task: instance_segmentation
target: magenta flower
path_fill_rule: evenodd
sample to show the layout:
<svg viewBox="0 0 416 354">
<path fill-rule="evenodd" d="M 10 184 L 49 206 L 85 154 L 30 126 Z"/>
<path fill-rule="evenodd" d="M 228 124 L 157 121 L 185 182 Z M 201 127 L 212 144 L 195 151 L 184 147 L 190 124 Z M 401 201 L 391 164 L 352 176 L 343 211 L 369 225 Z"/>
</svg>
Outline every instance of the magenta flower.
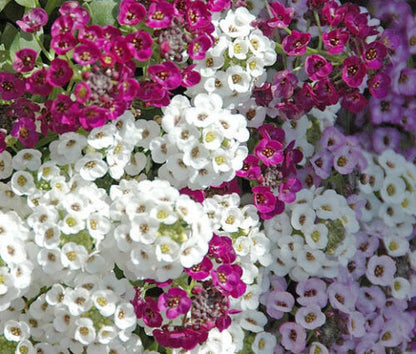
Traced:
<svg viewBox="0 0 416 354">
<path fill-rule="evenodd" d="M 282 46 L 284 51 L 287 55 L 294 56 L 298 56 L 302 55 L 306 52 L 306 48 L 311 39 L 311 35 L 308 33 L 301 33 L 295 30 L 293 30 L 291 34 L 285 37 L 282 42 Z"/>
<path fill-rule="evenodd" d="M 287 69 L 282 71 L 278 71 L 274 76 L 272 89 L 273 91 L 273 96 L 277 98 L 288 98 L 292 96 L 298 84 L 298 80 L 297 76 L 290 72 L 291 71 Z"/>
<path fill-rule="evenodd" d="M 51 62 L 49 70 L 47 73 L 46 80 L 50 85 L 58 87 L 62 87 L 70 81 L 73 75 L 73 71 L 69 65 L 67 61 L 59 58 L 56 58 Z"/>
<path fill-rule="evenodd" d="M 350 32 L 350 33 L 359 38 L 364 38 L 371 34 L 371 29 L 368 25 L 368 23 L 367 14 L 364 13 L 360 14 L 353 11 L 352 12 L 348 12 L 345 16 L 344 21 L 344 23 L 346 27 Z"/>
<path fill-rule="evenodd" d="M 88 42 L 80 45 L 75 48 L 73 54 L 74 61 L 83 66 L 90 65 L 94 63 L 99 59 L 101 55 L 101 51 L 99 49 L 97 45 L 92 42 Z"/>
<path fill-rule="evenodd" d="M 26 79 L 26 89 L 29 93 L 44 96 L 48 96 L 52 90 L 53 88 L 47 81 L 46 76 L 47 78 L 47 72 L 46 68 L 42 68 L 33 72 L 31 76 Z"/>
<path fill-rule="evenodd" d="M 367 99 L 365 98 L 363 94 L 360 93 L 358 89 L 354 89 L 346 92 L 343 97 L 342 100 L 341 104 L 343 108 L 353 113 L 359 113 L 368 103 Z"/>
<path fill-rule="evenodd" d="M 118 84 L 117 87 L 119 91 L 119 97 L 123 99 L 125 101 L 129 101 L 133 100 L 136 96 L 139 89 L 139 84 L 137 80 L 133 78 L 128 78 Z"/>
<path fill-rule="evenodd" d="M 383 72 L 379 72 L 375 75 L 370 79 L 369 79 L 367 84 L 369 89 L 370 94 L 374 97 L 378 99 L 382 99 L 386 97 L 389 91 L 389 87 L 391 82 L 391 78 L 390 77 L 387 73 Z"/>
<path fill-rule="evenodd" d="M 181 84 L 182 78 L 180 70 L 176 64 L 170 61 L 167 61 L 160 64 L 153 65 L 148 68 L 148 71 L 151 76 L 153 80 L 166 89 L 170 90 L 178 88 Z"/>
<path fill-rule="evenodd" d="M 214 257 L 217 263 L 225 263 L 229 264 L 235 261 L 236 257 L 236 254 L 232 244 L 232 240 L 228 237 L 224 236 L 218 236 L 214 234 L 212 238 L 209 243 L 209 250 L 208 254 L 212 257 Z"/>
<path fill-rule="evenodd" d="M 313 88 L 313 94 L 312 98 L 317 108 L 324 110 L 327 105 L 333 105 L 337 103 L 339 98 L 339 94 L 335 87 L 333 83 L 328 77 L 319 79 L 314 85 Z"/>
<path fill-rule="evenodd" d="M 51 42 L 50 44 L 52 49 L 59 55 L 63 55 L 76 46 L 77 42 L 76 38 L 70 33 L 63 33 L 52 37 Z"/>
<path fill-rule="evenodd" d="M 125 37 L 129 49 L 135 59 L 141 62 L 147 61 L 152 55 L 152 48 L 153 40 L 149 33 L 145 31 L 139 30 L 129 34 Z"/>
<path fill-rule="evenodd" d="M 253 155 L 248 155 L 245 160 L 244 160 L 242 169 L 236 172 L 237 176 L 253 180 L 255 180 L 259 179 L 261 175 L 260 160 L 259 158 Z"/>
<path fill-rule="evenodd" d="M 346 7 L 340 5 L 334 1 L 328 1 L 324 6 L 322 9 L 322 14 L 325 19 L 329 24 L 331 27 L 335 27 L 339 25 L 343 19 L 345 15 L 346 11 Z"/>
<path fill-rule="evenodd" d="M 365 45 L 365 49 L 362 56 L 367 68 L 370 69 L 375 70 L 380 69 L 383 65 L 383 61 L 387 54 L 387 49 L 384 44 L 378 41 L 375 41 Z"/>
<path fill-rule="evenodd" d="M 151 28 L 166 28 L 170 26 L 172 22 L 173 18 L 174 8 L 172 4 L 164 0 L 156 2 L 152 2 L 149 7 L 146 21 L 145 22 L 146 25 Z"/>
<path fill-rule="evenodd" d="M 326 77 L 330 74 L 332 70 L 332 66 L 331 62 L 328 62 L 324 57 L 314 54 L 307 57 L 305 63 L 305 70 L 311 80 L 315 81 Z"/>
<path fill-rule="evenodd" d="M 0 153 L 4 151 L 7 147 L 7 145 L 5 141 L 5 133 L 2 131 L 0 131 Z"/>
<path fill-rule="evenodd" d="M 211 48 L 212 44 L 212 40 L 211 39 L 206 33 L 202 33 L 196 37 L 189 43 L 188 48 L 188 53 L 191 59 L 196 60 L 200 60 L 204 59 L 206 54 L 207 50 Z"/>
<path fill-rule="evenodd" d="M 120 4 L 120 10 L 118 16 L 118 22 L 123 25 L 129 25 L 133 26 L 141 22 L 145 18 L 146 14 L 146 8 L 140 3 L 133 0 L 122 0 Z"/>
<path fill-rule="evenodd" d="M 273 194 L 268 186 L 256 186 L 252 188 L 252 189 L 254 204 L 260 213 L 267 213 L 272 212 L 275 208 L 276 198 Z"/>
<path fill-rule="evenodd" d="M 20 97 L 25 93 L 25 81 L 14 74 L 6 72 L 0 72 L 0 97 L 4 100 L 8 101 Z"/>
<path fill-rule="evenodd" d="M 46 24 L 48 20 L 48 16 L 46 12 L 46 11 L 41 8 L 35 8 L 30 10 L 27 14 L 25 14 L 21 20 L 16 21 L 16 23 L 20 28 L 23 32 L 33 33 L 37 31 L 41 28 Z"/>
<path fill-rule="evenodd" d="M 207 7 L 207 6 L 204 2 L 200 0 L 196 0 L 188 3 L 187 8 L 185 15 L 186 24 L 185 25 L 189 32 L 201 32 L 205 30 L 204 32 L 209 33 L 213 31 L 206 30 L 212 26 L 211 21 L 211 14 Z"/>
<path fill-rule="evenodd" d="M 282 129 L 272 124 L 264 124 L 258 128 L 258 131 L 262 138 L 266 139 L 275 140 L 283 143 L 285 139 L 285 131 Z"/>
<path fill-rule="evenodd" d="M 296 323 L 292 322 L 285 322 L 279 327 L 279 331 L 282 337 L 281 342 L 282 346 L 287 350 L 293 353 L 298 353 L 302 352 L 305 348 L 306 344 L 306 330 L 300 325 Z"/>
<path fill-rule="evenodd" d="M 323 42 L 327 47 L 327 53 L 333 55 L 338 54 L 342 52 L 349 39 L 349 35 L 348 31 L 339 28 L 336 29 L 329 32 L 324 32 L 322 35 Z"/>
<path fill-rule="evenodd" d="M 297 192 L 302 189 L 302 185 L 300 181 L 296 178 L 290 178 L 285 182 L 280 184 L 279 186 L 279 190 L 278 199 L 285 203 L 292 203 L 296 198 L 296 192 Z"/>
<path fill-rule="evenodd" d="M 191 87 L 199 83 L 201 79 L 201 76 L 199 72 L 195 70 L 192 70 L 195 68 L 196 64 L 192 64 L 183 69 L 182 70 L 182 80 L 181 85 L 184 87 Z"/>
<path fill-rule="evenodd" d="M 345 59 L 343 63 L 344 65 L 342 73 L 342 77 L 344 81 L 349 87 L 356 88 L 360 86 L 367 72 L 366 67 L 360 58 L 352 56 Z"/>
<path fill-rule="evenodd" d="M 74 94 L 77 102 L 83 104 L 90 98 L 91 94 L 91 89 L 89 85 L 85 82 L 79 82 L 76 86 L 74 90 Z"/>
<path fill-rule="evenodd" d="M 271 140 L 266 138 L 261 140 L 257 145 L 254 150 L 255 155 L 260 158 L 261 161 L 267 166 L 276 165 L 282 163 L 284 158 L 283 152 L 281 150 L 283 147 L 282 143 L 276 140 Z"/>
<path fill-rule="evenodd" d="M 33 120 L 28 118 L 21 118 L 14 124 L 11 131 L 11 135 L 18 138 L 19 140 L 25 147 L 30 148 L 34 147 L 39 138 L 39 136 L 36 130 L 36 126 Z"/>
<path fill-rule="evenodd" d="M 184 327 L 178 326 L 171 328 L 167 326 L 163 326 L 162 329 L 155 329 L 152 333 L 154 337 L 159 344 L 164 347 L 171 348 L 182 348 L 187 351 L 192 349 L 196 347 L 199 343 L 203 343 L 208 337 L 208 331 L 203 329 L 199 327 L 194 329 L 190 326 Z"/>
<path fill-rule="evenodd" d="M 108 50 L 105 51 L 109 52 L 112 56 L 113 55 L 117 62 L 121 63 L 122 64 L 126 64 L 132 57 L 132 52 L 130 51 L 128 42 L 124 37 L 120 36 L 121 37 L 118 37 L 107 45 Z"/>
<path fill-rule="evenodd" d="M 150 327 L 160 327 L 163 321 L 162 316 L 161 316 L 159 311 L 157 302 L 152 298 L 150 297 L 146 297 L 145 301 L 145 305 L 143 306 L 142 319 L 144 323 Z"/>
<path fill-rule="evenodd" d="M 189 310 L 193 301 L 187 296 L 187 292 L 177 287 L 169 289 L 167 293 L 164 293 L 158 297 L 158 307 L 159 311 L 166 311 L 166 317 L 169 319 L 173 319 L 177 317 L 182 314 L 186 314 Z"/>
<path fill-rule="evenodd" d="M 21 97 L 14 101 L 10 107 L 12 110 L 14 115 L 20 118 L 28 118 L 34 120 L 35 118 L 35 113 L 40 111 L 40 109 L 39 105 L 26 98 L 22 97 Z"/>
<path fill-rule="evenodd" d="M 108 113 L 107 109 L 95 105 L 91 105 L 84 108 L 80 111 L 79 118 L 79 122 L 83 128 L 89 131 L 90 130 L 96 127 L 99 127 L 104 125 L 108 119 Z"/>
<path fill-rule="evenodd" d="M 103 31 L 100 25 L 91 25 L 89 26 L 85 26 L 80 29 L 79 28 L 77 39 L 82 43 L 94 42 L 97 45 L 101 45 L 104 40 L 103 39 Z"/>
<path fill-rule="evenodd" d="M 89 12 L 85 8 L 81 7 L 78 1 L 67 1 L 63 3 L 59 9 L 59 13 L 64 17 L 69 17 L 73 18 L 74 22 L 74 29 L 79 29 L 85 26 L 89 22 L 90 18 Z"/>
<path fill-rule="evenodd" d="M 75 26 L 74 18 L 72 16 L 66 15 L 68 16 L 62 16 L 57 18 L 53 23 L 51 27 L 51 32 L 52 38 L 59 35 L 70 34 L 72 34 L 73 31 Z"/>
<path fill-rule="evenodd" d="M 282 29 L 283 28 L 287 28 L 291 22 L 295 12 L 296 11 L 292 8 L 286 8 L 278 2 L 274 2 L 270 3 L 270 10 L 273 17 L 269 21 L 268 19 L 267 23 L 269 27 Z"/>
<path fill-rule="evenodd" d="M 202 261 L 202 262 L 196 265 L 195 265 L 191 268 L 185 269 L 185 272 L 190 275 L 192 279 L 198 280 L 202 280 L 208 277 L 213 267 L 213 265 L 210 259 L 206 256 L 205 256 Z"/>
<path fill-rule="evenodd" d="M 167 106 L 170 101 L 168 93 L 169 91 L 167 90 L 159 84 L 155 82 L 147 81 L 143 81 L 145 82 L 140 82 L 140 87 L 137 93 L 137 98 L 138 98 L 145 102 L 146 105 L 152 105 L 156 107 L 160 107 Z"/>
<path fill-rule="evenodd" d="M 220 287 L 226 293 L 230 295 L 234 298 L 237 298 L 244 294 L 246 290 L 246 285 L 241 279 L 242 273 L 242 269 L 239 265 L 235 264 L 232 265 L 228 264 L 224 264 L 219 266 L 216 270 L 211 270 L 211 275 L 214 285 Z"/>
<path fill-rule="evenodd" d="M 34 50 L 29 48 L 25 48 L 20 50 L 15 53 L 15 59 L 13 63 L 13 69 L 18 72 L 28 72 L 32 70 L 35 66 L 36 56 L 37 58 L 37 52 Z"/>
</svg>

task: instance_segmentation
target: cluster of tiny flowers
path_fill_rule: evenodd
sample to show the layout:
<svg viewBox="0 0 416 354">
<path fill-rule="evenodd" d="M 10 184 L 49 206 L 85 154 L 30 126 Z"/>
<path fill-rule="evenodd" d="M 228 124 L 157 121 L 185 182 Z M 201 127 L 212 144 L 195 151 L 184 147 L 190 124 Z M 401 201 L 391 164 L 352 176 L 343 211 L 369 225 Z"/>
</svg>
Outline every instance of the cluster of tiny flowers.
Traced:
<svg viewBox="0 0 416 354">
<path fill-rule="evenodd" d="M 272 241 L 273 247 L 272 253 L 274 261 L 270 266 L 271 271 L 278 276 L 286 276 L 288 273 L 290 278 L 296 281 L 306 279 L 311 276 L 334 278 L 338 275 L 338 266 L 347 264 L 348 260 L 354 255 L 356 239 L 354 234 L 359 230 L 359 225 L 354 212 L 349 206 L 346 199 L 332 190 L 323 190 L 319 187 L 316 191 L 304 189 L 297 193 L 295 202 L 288 205 L 285 213 L 275 216 L 271 219 L 265 221 L 265 234 Z"/>
<path fill-rule="evenodd" d="M 132 304 L 128 302 L 134 297 L 134 288 L 125 280 L 119 280 L 111 273 L 105 276 L 87 274 L 80 274 L 66 285 L 57 282 L 51 285 L 42 293 L 32 300 L 29 306 L 24 307 L 24 302 L 20 299 L 13 302 L 10 308 L 13 316 L 2 316 L 2 331 L 4 338 L 14 345 L 17 353 L 83 353 L 101 353 L 113 351 L 117 353 L 141 353 L 143 349 L 140 338 L 131 332 L 136 328 L 136 318 Z M 15 313 L 21 314 L 16 318 Z"/>
<path fill-rule="evenodd" d="M 285 146 L 285 131 L 271 124 L 266 124 L 257 128 L 261 138 L 254 148 L 253 154 L 250 154 L 244 161 L 243 168 L 237 172 L 237 176 L 242 177 L 257 182 L 258 186 L 253 184 L 252 190 L 254 203 L 262 219 L 269 219 L 278 214 L 282 213 L 285 207 L 285 203 L 292 203 L 296 198 L 296 193 L 302 188 L 302 184 L 295 176 L 297 172 L 296 166 L 303 158 L 302 152 L 298 149 L 294 147 L 295 141 L 292 141 Z"/>
<path fill-rule="evenodd" d="M 163 115 L 161 123 L 164 133 L 159 137 L 152 139 L 150 143 L 151 157 L 154 162 L 162 165 L 158 171 L 159 177 L 169 181 L 173 185 L 178 188 L 188 187 L 192 189 L 204 189 L 212 185 L 219 185 L 234 178 L 236 172 L 243 166 L 243 161 L 247 155 L 247 147 L 242 144 L 249 139 L 249 132 L 246 126 L 246 119 L 240 114 L 233 114 L 229 109 L 223 108 L 223 101 L 220 95 L 199 93 L 193 100 L 191 104 L 185 96 L 178 95 L 174 97 L 169 105 L 163 109 Z"/>
<path fill-rule="evenodd" d="M 267 76 L 265 67 L 273 65 L 276 60 L 275 43 L 265 36 L 259 28 L 253 27 L 252 22 L 257 18 L 244 7 L 239 8 L 225 12 L 223 18 L 213 21 L 215 28 L 213 35 L 215 39 L 215 45 L 207 51 L 204 60 L 193 60 L 196 65 L 194 69 L 201 75 L 201 82 L 187 90 L 187 94 L 192 97 L 201 92 L 220 94 L 224 101 L 224 106 L 232 109 L 245 104 L 249 99 L 255 86 L 261 86 L 265 81 Z"/>
<path fill-rule="evenodd" d="M 110 217 L 115 226 L 113 236 L 117 248 L 116 263 L 122 269 L 129 280 L 152 279 L 161 282 L 179 277 L 184 268 L 189 268 L 200 262 L 208 251 L 208 244 L 212 236 L 208 218 L 203 211 L 202 206 L 195 202 L 186 194 L 180 194 L 178 190 L 170 186 L 167 181 L 159 180 L 152 181 L 146 180 L 139 182 L 133 180 L 122 180 L 119 185 L 112 185 L 110 189 L 111 206 Z"/>
</svg>

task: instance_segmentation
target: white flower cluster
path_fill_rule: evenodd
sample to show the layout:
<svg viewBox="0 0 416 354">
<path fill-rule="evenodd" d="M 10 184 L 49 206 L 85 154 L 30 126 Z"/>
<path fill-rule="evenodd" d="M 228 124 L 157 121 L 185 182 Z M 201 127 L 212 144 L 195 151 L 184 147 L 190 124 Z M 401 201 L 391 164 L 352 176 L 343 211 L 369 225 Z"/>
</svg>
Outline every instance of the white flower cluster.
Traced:
<svg viewBox="0 0 416 354">
<path fill-rule="evenodd" d="M 133 306 L 130 302 L 134 295 L 134 289 L 125 279 L 117 280 L 113 273 L 103 277 L 94 275 L 80 274 L 70 282 L 71 286 L 56 283 L 30 303 L 29 308 L 23 308 L 24 304 L 21 299 L 14 302 L 12 316 L 2 314 L 1 328 L 5 338 L 10 341 L 17 343 L 16 353 L 71 353 L 82 353 L 95 354 L 112 352 L 123 353 L 142 353 L 141 339 L 131 332 L 136 328 L 137 321 Z M 15 315 L 20 312 L 20 316 Z"/>
<path fill-rule="evenodd" d="M 304 189 L 297 194 L 295 203 L 287 204 L 286 211 L 265 222 L 265 232 L 267 236 L 273 243 L 273 262 L 269 269 L 277 276 L 284 276 L 288 274 L 293 280 L 298 281 L 314 276 L 332 278 L 338 275 L 338 265 L 347 265 L 349 259 L 353 257 L 356 250 L 356 239 L 354 234 L 359 231 L 359 225 L 354 212 L 349 206 L 345 198 L 332 190 L 324 190 L 319 187 L 316 191 Z"/>
<path fill-rule="evenodd" d="M 195 68 L 201 75 L 201 81 L 187 91 L 187 95 L 192 97 L 201 92 L 216 93 L 223 97 L 225 106 L 232 109 L 249 100 L 254 87 L 263 85 L 267 77 L 265 67 L 275 64 L 276 58 L 275 45 L 273 41 L 264 36 L 261 30 L 250 25 L 256 19 L 244 6 L 234 10 L 229 10 L 224 18 L 214 21 L 216 30 L 213 34 L 217 43 L 207 51 L 205 59 L 200 61 L 195 61 L 197 64 Z"/>
<path fill-rule="evenodd" d="M 239 114 L 233 114 L 227 109 L 222 108 L 223 100 L 218 94 L 198 94 L 194 99 L 192 105 L 185 96 L 175 96 L 169 105 L 163 109 L 162 127 L 165 133 L 161 136 L 151 139 L 150 146 L 152 160 L 157 163 L 163 164 L 159 169 L 159 177 L 168 181 L 174 186 L 178 188 L 188 187 L 192 189 L 198 189 L 205 188 L 211 185 L 219 185 L 225 181 L 229 181 L 235 176 L 235 172 L 242 168 L 244 160 L 248 153 L 247 147 L 242 145 L 249 137 L 245 118 Z"/>
<path fill-rule="evenodd" d="M 188 268 L 200 262 L 208 251 L 208 244 L 213 235 L 208 218 L 204 213 L 201 205 L 195 202 L 187 195 L 182 195 L 166 181 L 159 180 L 151 181 L 122 180 L 119 185 L 113 185 L 110 190 L 110 196 L 112 201 L 111 210 L 111 220 L 117 224 L 113 234 L 118 252 L 115 256 L 117 265 L 122 269 L 129 280 L 134 280 L 151 278 L 161 282 L 178 277 L 183 271 L 183 267 Z"/>
</svg>

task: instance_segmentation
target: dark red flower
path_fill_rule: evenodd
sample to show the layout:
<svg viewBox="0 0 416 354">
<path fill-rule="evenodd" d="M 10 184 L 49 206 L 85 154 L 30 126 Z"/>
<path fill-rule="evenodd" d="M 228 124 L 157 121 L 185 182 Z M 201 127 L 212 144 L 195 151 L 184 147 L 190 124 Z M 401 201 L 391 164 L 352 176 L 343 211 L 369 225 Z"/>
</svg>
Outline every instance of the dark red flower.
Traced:
<svg viewBox="0 0 416 354">
<path fill-rule="evenodd" d="M 73 71 L 66 60 L 58 58 L 55 58 L 51 63 L 46 78 L 47 81 L 50 85 L 58 87 L 62 87 L 70 81 L 73 75 Z"/>
<path fill-rule="evenodd" d="M 383 65 L 383 61 L 387 54 L 387 49 L 383 43 L 376 41 L 370 43 L 365 45 L 365 49 L 362 56 L 367 68 L 370 69 L 375 70 L 380 69 Z"/>
<path fill-rule="evenodd" d="M 354 90 L 349 91 L 345 94 L 343 96 L 341 104 L 342 108 L 343 108 L 353 113 L 358 113 L 363 110 L 363 109 L 368 103 L 367 99 L 360 93 L 358 89 L 354 89 Z"/>
<path fill-rule="evenodd" d="M 323 42 L 327 47 L 327 53 L 333 55 L 338 54 L 342 52 L 349 39 L 349 35 L 348 31 L 345 30 L 340 28 L 338 28 L 328 32 L 324 32 L 322 35 Z"/>
<path fill-rule="evenodd" d="M 53 88 L 47 81 L 46 76 L 47 78 L 47 72 L 46 68 L 42 68 L 33 72 L 31 76 L 27 78 L 26 83 L 26 90 L 30 93 L 34 95 L 48 96 L 51 92 Z"/>
<path fill-rule="evenodd" d="M 314 54 L 307 57 L 305 63 L 305 70 L 311 80 L 315 81 L 326 77 L 331 73 L 332 69 L 332 64 L 320 55 Z"/>
<path fill-rule="evenodd" d="M 383 72 L 378 72 L 378 73 L 368 80 L 368 86 L 370 94 L 374 97 L 378 99 L 381 99 L 386 97 L 389 91 L 391 80 L 390 76 L 387 73 Z"/>
<path fill-rule="evenodd" d="M 360 86 L 367 72 L 366 68 L 364 64 L 361 59 L 355 56 L 352 56 L 345 59 L 343 65 L 342 77 L 345 83 L 350 87 L 355 88 Z"/>
<path fill-rule="evenodd" d="M 30 148 L 34 147 L 34 146 L 39 139 L 39 135 L 36 131 L 36 126 L 33 120 L 28 118 L 20 118 L 16 123 L 15 122 L 11 131 L 11 135 L 18 138 L 19 140 L 25 147 Z"/>
<path fill-rule="evenodd" d="M 29 48 L 25 48 L 20 50 L 15 53 L 15 59 L 13 63 L 13 69 L 18 72 L 28 72 L 32 70 L 35 66 L 36 56 L 37 58 L 37 52 L 34 50 Z"/>
</svg>

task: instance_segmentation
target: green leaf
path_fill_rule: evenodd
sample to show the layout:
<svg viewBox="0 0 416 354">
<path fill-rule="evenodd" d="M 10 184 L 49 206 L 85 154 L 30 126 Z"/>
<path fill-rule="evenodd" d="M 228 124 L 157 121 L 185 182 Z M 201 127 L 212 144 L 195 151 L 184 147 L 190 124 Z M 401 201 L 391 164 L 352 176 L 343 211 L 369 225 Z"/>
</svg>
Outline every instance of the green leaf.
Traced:
<svg viewBox="0 0 416 354">
<path fill-rule="evenodd" d="M 35 8 L 36 6 L 35 0 L 15 0 L 15 2 L 22 6 L 30 8 Z"/>
<path fill-rule="evenodd" d="M 1 36 L 0 41 L 4 46 L 6 49 L 10 49 L 12 43 L 15 38 L 19 32 L 18 31 L 12 24 L 8 23 L 7 23 L 3 32 Z"/>
<path fill-rule="evenodd" d="M 40 53 L 41 49 L 33 34 L 31 33 L 23 32 L 19 32 L 15 37 L 10 47 L 10 54 L 11 58 L 14 58 L 14 54 L 19 50 L 26 48 L 30 48 Z"/>
<path fill-rule="evenodd" d="M 121 0 L 95 0 L 88 3 L 87 7 L 91 15 L 92 22 L 96 24 L 102 25 L 102 26 L 115 23 L 118 13 L 119 5 Z"/>
<path fill-rule="evenodd" d="M 0 0 L 0 11 L 2 11 L 5 7 L 10 1 L 11 0 Z"/>
</svg>

